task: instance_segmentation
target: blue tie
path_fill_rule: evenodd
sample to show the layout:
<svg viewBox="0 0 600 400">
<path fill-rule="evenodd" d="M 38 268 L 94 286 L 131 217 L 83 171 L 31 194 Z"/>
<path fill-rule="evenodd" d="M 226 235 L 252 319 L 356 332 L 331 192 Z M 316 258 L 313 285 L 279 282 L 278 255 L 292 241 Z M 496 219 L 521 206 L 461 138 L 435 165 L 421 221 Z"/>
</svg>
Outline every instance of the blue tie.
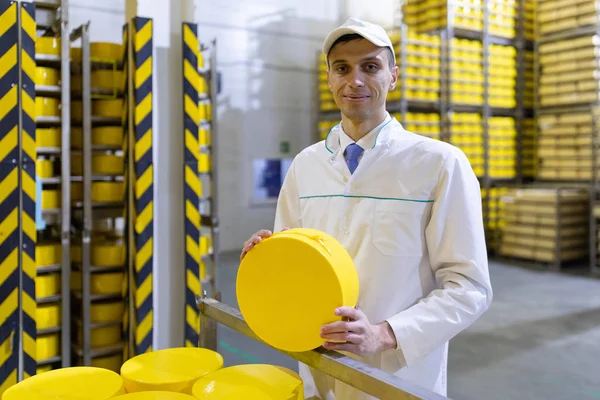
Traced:
<svg viewBox="0 0 600 400">
<path fill-rule="evenodd" d="M 346 149 L 346 162 L 352 175 L 356 169 L 358 165 L 358 161 L 361 154 L 363 153 L 364 149 L 357 144 L 353 143 L 348 145 Z"/>
</svg>

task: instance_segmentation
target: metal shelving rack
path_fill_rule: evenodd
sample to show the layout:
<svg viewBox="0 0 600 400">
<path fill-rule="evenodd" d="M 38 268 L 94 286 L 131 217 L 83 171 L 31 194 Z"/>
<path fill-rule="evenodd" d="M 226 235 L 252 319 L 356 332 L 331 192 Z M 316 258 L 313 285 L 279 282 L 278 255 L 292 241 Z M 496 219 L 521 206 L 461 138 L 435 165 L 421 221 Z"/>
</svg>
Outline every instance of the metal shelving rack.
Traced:
<svg viewBox="0 0 600 400">
<path fill-rule="evenodd" d="M 61 127 L 61 148 L 37 148 L 37 155 L 48 155 L 60 157 L 61 171 L 61 176 L 42 180 L 42 186 L 52 185 L 61 188 L 61 207 L 53 210 L 43 210 L 43 217 L 47 224 L 60 226 L 62 259 L 60 265 L 39 266 L 36 273 L 41 274 L 61 272 L 61 294 L 42 299 L 37 299 L 38 304 L 61 302 L 61 325 L 37 331 L 38 335 L 61 332 L 61 351 L 59 356 L 37 362 L 38 367 L 51 364 L 55 365 L 60 363 L 61 367 L 69 367 L 71 363 L 71 324 L 70 273 L 71 269 L 70 250 L 71 235 L 70 182 L 71 169 L 70 164 L 70 53 L 69 41 L 64 39 L 69 37 L 69 7 L 68 0 L 35 0 L 36 12 L 36 29 L 39 36 L 44 35 L 60 37 L 61 41 L 60 56 L 55 56 L 36 54 L 35 61 L 37 66 L 43 66 L 60 69 L 60 86 L 36 86 L 36 95 L 40 95 L 59 98 L 61 102 L 61 117 L 36 117 L 36 127 Z"/>
</svg>

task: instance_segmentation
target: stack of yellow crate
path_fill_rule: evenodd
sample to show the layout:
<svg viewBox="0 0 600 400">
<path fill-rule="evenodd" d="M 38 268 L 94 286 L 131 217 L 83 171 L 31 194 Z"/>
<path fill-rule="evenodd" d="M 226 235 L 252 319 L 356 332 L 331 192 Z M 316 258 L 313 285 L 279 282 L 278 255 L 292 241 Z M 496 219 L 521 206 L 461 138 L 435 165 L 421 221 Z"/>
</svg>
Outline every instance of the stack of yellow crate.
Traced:
<svg viewBox="0 0 600 400">
<path fill-rule="evenodd" d="M 523 96 L 523 106 L 530 109 L 534 108 L 535 98 L 535 88 L 534 53 L 531 51 L 525 51 L 524 55 L 525 67 L 525 71 L 524 76 L 525 84 Z"/>
<path fill-rule="evenodd" d="M 403 126 L 408 131 L 434 139 L 439 140 L 441 135 L 440 128 L 440 115 L 436 113 L 412 113 L 408 112 L 406 116 Z M 402 121 L 400 113 L 394 114 L 394 116 L 398 121 Z"/>
<path fill-rule="evenodd" d="M 491 178 L 504 179 L 516 178 L 516 164 L 517 160 L 516 139 L 516 131 L 514 118 L 510 117 L 493 117 L 489 119 L 489 175 Z"/>
<path fill-rule="evenodd" d="M 502 236 L 500 251 L 502 255 L 544 262 L 554 262 L 569 261 L 586 258 L 588 254 L 588 237 L 589 199 L 587 191 L 572 189 L 519 189 L 509 196 L 505 197 L 506 201 L 504 217 L 505 221 L 505 227 L 501 228 Z M 560 258 L 557 260 L 557 250 L 560 250 Z"/>
<path fill-rule="evenodd" d="M 593 125 L 593 114 L 589 112 L 564 112 L 541 115 L 538 120 L 539 133 L 538 144 L 538 156 L 539 160 L 538 177 L 542 179 L 559 180 L 588 180 L 592 178 L 593 165 L 592 148 L 593 138 L 597 136 L 597 130 Z M 596 164 L 597 171 L 600 164 L 597 159 Z"/>
<path fill-rule="evenodd" d="M 318 82 L 318 89 L 320 105 L 320 112 L 334 111 L 338 109 L 333 96 L 329 88 L 327 74 L 327 60 L 326 55 L 320 53 L 318 60 L 318 71 L 319 75 Z"/>
<path fill-rule="evenodd" d="M 488 248 L 496 250 L 499 243 L 500 230 L 504 227 L 504 214 L 505 204 L 502 198 L 509 193 L 509 188 L 505 187 L 492 187 L 489 191 L 489 196 L 485 188 L 481 188 L 481 195 L 483 204 L 488 201 L 489 212 L 487 220 L 486 233 Z"/>
<path fill-rule="evenodd" d="M 448 22 L 447 18 L 449 10 L 453 16 L 452 24 L 456 28 L 473 31 L 482 31 L 484 19 L 483 0 L 459 0 L 451 2 L 446 0 L 406 0 L 403 9 L 404 20 L 407 25 L 420 32 L 430 31 L 446 27 Z M 515 25 L 517 13 L 517 2 L 505 0 L 489 0 L 489 31 L 491 35 L 507 38 L 514 38 L 516 34 Z M 450 11 L 447 7 L 453 7 Z"/>
<path fill-rule="evenodd" d="M 541 2 L 540 3 L 537 10 L 537 17 L 539 28 L 539 34 L 546 35 L 572 29 L 595 25 L 598 21 L 598 10 L 597 2 L 592 0 L 550 0 Z"/>
<path fill-rule="evenodd" d="M 515 58 L 516 54 L 516 49 L 510 46 L 490 45 L 490 52 L 489 83 L 490 87 L 489 94 L 490 97 L 489 102 L 490 106 L 495 107 L 512 108 L 516 107 L 516 93 L 515 89 L 516 83 L 517 67 Z"/>
<path fill-rule="evenodd" d="M 439 36 L 420 34 L 409 31 L 406 38 L 402 38 L 396 33 L 392 33 L 390 36 L 393 41 L 397 59 L 396 61 L 399 68 L 405 68 L 406 77 L 405 86 L 405 95 L 407 100 L 412 101 L 434 102 L 439 100 L 440 82 L 440 40 Z M 401 96 L 401 83 L 400 78 L 395 90 L 388 93 L 388 101 L 400 100 Z M 402 46 L 400 41 L 405 40 L 406 56 L 406 63 L 403 67 L 401 52 Z"/>
<path fill-rule="evenodd" d="M 525 30 L 524 34 L 526 40 L 533 41 L 535 40 L 535 12 L 536 6 L 534 0 L 524 0 L 524 26 Z"/>
<path fill-rule="evenodd" d="M 453 38 L 452 43 L 450 70 L 451 86 L 451 101 L 456 104 L 482 105 L 484 92 L 483 87 L 484 78 L 483 71 L 483 64 L 482 43 L 478 41 Z"/>
<path fill-rule="evenodd" d="M 536 123 L 534 118 L 528 118 L 524 120 L 522 143 L 522 175 L 525 177 L 533 178 L 537 176 L 537 163 L 538 165 L 537 156 L 536 129 Z"/>
<path fill-rule="evenodd" d="M 583 104 L 595 102 L 599 100 L 598 92 L 600 87 L 598 83 L 598 68 L 600 49 L 600 40 L 596 35 L 545 43 L 539 45 L 539 60 L 541 67 L 539 94 L 541 106 L 558 106 Z M 550 5 L 555 2 L 549 1 Z"/>
<path fill-rule="evenodd" d="M 339 120 L 323 120 L 319 121 L 319 127 L 320 139 L 323 140 L 326 138 L 329 132 L 333 127 L 339 123 Z"/>
<path fill-rule="evenodd" d="M 450 143 L 460 148 L 465 154 L 469 160 L 474 171 L 477 176 L 483 176 L 484 172 L 484 153 L 483 128 L 481 115 L 476 113 L 454 113 L 451 117 L 451 124 Z"/>
</svg>

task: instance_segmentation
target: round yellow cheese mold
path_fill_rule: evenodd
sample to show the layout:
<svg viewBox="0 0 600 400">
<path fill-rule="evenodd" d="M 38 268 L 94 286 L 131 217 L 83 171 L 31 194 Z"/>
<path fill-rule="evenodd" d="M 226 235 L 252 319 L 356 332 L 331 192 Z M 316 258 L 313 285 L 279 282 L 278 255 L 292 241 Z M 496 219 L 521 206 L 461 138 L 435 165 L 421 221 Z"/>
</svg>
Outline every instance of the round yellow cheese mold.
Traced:
<svg viewBox="0 0 600 400">
<path fill-rule="evenodd" d="M 90 311 L 91 319 L 92 323 L 117 322 L 122 320 L 124 311 L 124 305 L 123 301 L 113 301 L 111 302 L 93 303 L 91 307 L 91 313 Z"/>
<path fill-rule="evenodd" d="M 62 252 L 61 243 L 40 243 L 36 245 L 36 265 L 39 266 L 53 265 L 61 263 L 61 258 Z"/>
<path fill-rule="evenodd" d="M 36 370 L 36 374 L 39 375 L 43 373 L 51 371 L 53 368 L 53 366 L 51 365 L 46 365 L 42 366 L 38 366 Z"/>
<path fill-rule="evenodd" d="M 95 358 L 93 358 L 91 364 L 92 367 L 101 368 L 114 372 L 118 374 L 121 366 L 123 357 L 122 354 L 115 354 L 117 355 Z M 80 356 L 77 359 L 78 364 L 82 364 L 83 360 Z M 118 394 L 123 394 L 127 392 L 125 390 Z"/>
<path fill-rule="evenodd" d="M 56 295 L 60 293 L 61 285 L 61 275 L 58 273 L 53 273 L 49 274 L 38 275 L 35 279 L 36 289 L 36 298 L 41 298 Z"/>
<path fill-rule="evenodd" d="M 124 201 L 124 186 L 123 182 L 94 182 L 92 185 L 92 201 L 102 203 L 116 203 Z"/>
<path fill-rule="evenodd" d="M 276 233 L 263 241 L 249 252 L 241 262 L 237 276 L 236 289 L 240 310 L 252 331 L 269 345 L 282 350 L 298 352 L 312 350 L 322 345 L 324 341 L 320 336 L 322 325 L 341 320 L 335 313 L 335 309 L 341 306 L 356 307 L 359 291 L 359 282 L 357 273 L 352 259 L 342 245 L 330 235 L 314 229 L 299 228 Z"/>
<path fill-rule="evenodd" d="M 90 341 L 92 347 L 103 347 L 115 344 L 121 341 L 122 335 L 122 327 L 119 325 L 110 325 L 112 326 L 107 326 L 95 328 L 91 330 Z M 77 331 L 78 342 L 79 344 L 83 343 L 83 331 L 81 326 L 78 326 Z M 120 363 L 117 370 L 117 372 L 120 367 Z"/>
<path fill-rule="evenodd" d="M 239 365 L 221 369 L 198 380 L 193 387 L 193 395 L 199 400 L 206 400 L 217 399 L 221 400 L 250 399 L 297 400 L 304 400 L 304 393 L 303 382 L 298 374 L 284 367 L 262 364 L 254 364 L 250 365 Z M 247 393 L 252 393 L 253 397 L 248 396 Z"/>
<path fill-rule="evenodd" d="M 124 171 L 124 157 L 120 155 L 96 154 L 92 156 L 92 173 L 99 175 L 122 175 Z M 72 154 L 71 159 L 72 174 L 77 175 L 83 175 L 83 159 L 81 154 Z"/>
<path fill-rule="evenodd" d="M 36 311 L 36 324 L 38 330 L 53 328 L 59 326 L 61 322 L 61 304 L 38 304 Z"/>
<path fill-rule="evenodd" d="M 121 70 L 114 70 L 100 70 L 92 71 L 91 76 L 92 87 L 101 89 L 118 90 L 122 89 L 124 86 L 124 72 Z M 80 75 L 75 75 L 71 77 L 71 86 L 72 90 L 77 91 L 81 90 L 82 78 Z"/>
<path fill-rule="evenodd" d="M 60 55 L 61 39 L 57 37 L 36 37 L 35 50 L 36 54 L 55 55 Z"/>
<path fill-rule="evenodd" d="M 36 160 L 36 175 L 40 178 L 49 178 L 54 176 L 54 163 L 52 160 L 48 160 L 41 158 L 40 158 Z"/>
<path fill-rule="evenodd" d="M 42 67 L 37 66 L 35 72 L 35 84 L 38 85 L 55 86 L 59 84 L 59 70 L 54 68 Z"/>
<path fill-rule="evenodd" d="M 107 42 L 91 42 L 90 45 L 90 53 L 91 57 L 97 60 L 108 61 L 118 61 L 122 60 L 124 53 L 124 47 L 122 44 Z"/>
<path fill-rule="evenodd" d="M 123 105 L 123 99 L 112 99 L 110 100 L 94 100 L 92 106 L 92 112 L 94 116 L 112 117 L 119 118 L 121 117 Z"/>
<path fill-rule="evenodd" d="M 186 394 L 173 392 L 159 391 L 146 391 L 148 392 L 129 393 L 125 395 L 121 395 L 114 398 L 111 400 L 197 400 L 193 396 Z M 247 399 L 247 397 L 244 398 Z"/>
<path fill-rule="evenodd" d="M 91 274 L 90 281 L 90 290 L 92 294 L 116 294 L 121 293 L 124 274 L 123 272 L 113 272 L 109 273 L 97 273 Z M 71 288 L 74 290 L 81 290 L 81 272 L 76 270 L 71 272 Z"/>
<path fill-rule="evenodd" d="M 134 357 L 125 362 L 121 368 L 121 374 L 123 378 L 125 387 L 128 393 L 147 391 L 165 391 L 185 393 L 191 394 L 192 387 L 197 380 L 206 375 L 223 367 L 223 357 L 214 351 L 202 348 L 171 348 L 142 354 Z"/>
<path fill-rule="evenodd" d="M 81 400 L 105 400 L 124 393 L 122 378 L 116 373 L 105 369 L 90 367 L 69 367 L 55 370 L 28 378 L 9 388 L 3 395 L 2 400 L 53 400 L 58 399 Z"/>
<path fill-rule="evenodd" d="M 60 333 L 51 333 L 53 334 L 39 335 L 36 340 L 36 361 L 42 361 L 60 355 Z"/>
<path fill-rule="evenodd" d="M 92 145 L 113 146 L 121 147 L 123 143 L 123 127 L 97 127 L 92 129 Z M 79 149 L 83 147 L 83 134 L 81 128 L 72 128 L 71 133 L 71 143 L 73 147 Z"/>
<path fill-rule="evenodd" d="M 36 116 L 60 116 L 60 104 L 59 99 L 46 97 L 36 97 L 35 106 Z"/>
<path fill-rule="evenodd" d="M 90 256 L 92 265 L 100 267 L 112 267 L 124 265 L 126 256 L 125 251 L 125 246 L 123 242 L 119 240 L 114 241 L 109 241 L 91 242 L 91 254 Z M 71 245 L 71 261 L 80 263 L 82 258 L 81 249 L 81 245 Z"/>
<path fill-rule="evenodd" d="M 61 147 L 61 132 L 60 128 L 36 128 L 36 147 Z"/>
<path fill-rule="evenodd" d="M 59 208 L 61 205 L 61 190 L 42 190 L 42 208 L 43 210 Z"/>
</svg>

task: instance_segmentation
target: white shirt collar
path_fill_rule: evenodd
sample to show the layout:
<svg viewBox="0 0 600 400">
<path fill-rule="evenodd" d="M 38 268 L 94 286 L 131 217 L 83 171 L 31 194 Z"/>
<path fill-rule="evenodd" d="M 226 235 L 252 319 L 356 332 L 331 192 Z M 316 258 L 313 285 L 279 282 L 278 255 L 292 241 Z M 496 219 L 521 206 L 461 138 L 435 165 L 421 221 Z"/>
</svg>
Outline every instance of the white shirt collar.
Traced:
<svg viewBox="0 0 600 400">
<path fill-rule="evenodd" d="M 389 113 L 390 112 L 386 112 L 386 116 L 383 122 L 374 128 L 360 139 L 356 142 L 345 132 L 341 123 L 340 124 L 340 132 L 339 136 L 340 140 L 340 146 L 341 152 L 343 155 L 347 147 L 351 144 L 356 143 L 365 150 L 373 148 L 377 137 L 377 134 L 382 127 L 392 119 Z"/>
</svg>

